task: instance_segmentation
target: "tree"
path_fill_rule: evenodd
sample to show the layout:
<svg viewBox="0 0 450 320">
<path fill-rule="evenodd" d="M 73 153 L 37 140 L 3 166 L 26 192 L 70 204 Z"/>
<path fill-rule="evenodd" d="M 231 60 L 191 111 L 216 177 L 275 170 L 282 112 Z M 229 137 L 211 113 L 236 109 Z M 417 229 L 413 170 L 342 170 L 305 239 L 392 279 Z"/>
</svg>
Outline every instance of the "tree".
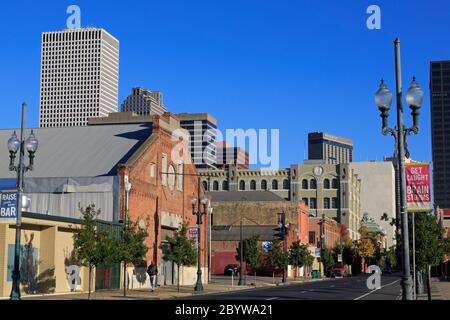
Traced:
<svg viewBox="0 0 450 320">
<path fill-rule="evenodd" d="M 314 258 L 311 254 L 306 244 L 303 244 L 299 241 L 297 241 L 292 243 L 291 247 L 289 250 L 289 264 L 295 266 L 296 268 L 295 277 L 297 277 L 297 268 L 300 268 L 304 266 L 310 266 L 314 263 Z"/>
<path fill-rule="evenodd" d="M 117 261 L 124 263 L 124 268 L 126 271 L 126 266 L 129 264 L 139 265 L 145 257 L 148 250 L 148 248 L 145 243 L 145 240 L 148 235 L 147 230 L 140 228 L 138 224 L 128 219 L 127 223 L 125 224 L 121 239 L 117 241 L 116 248 L 116 253 Z M 124 296 L 126 296 L 126 285 L 124 285 Z M 124 278 L 126 273 L 124 271 Z"/>
<path fill-rule="evenodd" d="M 321 255 L 320 262 L 323 263 L 325 274 L 334 264 L 334 259 L 332 254 L 330 250 L 325 248 L 321 251 Z"/>
<path fill-rule="evenodd" d="M 361 226 L 359 230 L 361 237 L 358 244 L 358 251 L 359 255 L 363 258 L 365 262 L 363 263 L 365 264 L 369 262 L 371 258 L 375 257 L 376 251 L 376 249 L 375 245 L 376 241 L 371 234 L 370 234 L 365 226 Z"/>
<path fill-rule="evenodd" d="M 417 213 L 415 216 L 415 222 L 416 264 L 417 270 L 427 271 L 427 285 L 428 299 L 431 300 L 431 285 L 430 281 L 431 273 L 431 267 L 436 266 L 443 262 L 448 249 L 446 248 L 447 244 L 443 237 L 444 231 L 436 222 L 434 217 L 426 213 Z"/>
<path fill-rule="evenodd" d="M 81 265 L 89 268 L 89 275 L 88 279 L 89 283 L 88 288 L 88 299 L 90 299 L 91 292 L 92 274 L 93 268 L 101 264 L 113 262 L 116 255 L 115 250 L 115 241 L 106 231 L 97 231 L 97 218 L 100 213 L 100 209 L 96 210 L 94 203 L 85 208 L 79 208 L 82 214 L 81 223 L 81 228 L 76 231 L 73 236 L 74 242 L 74 255 L 76 260 L 80 262 Z"/>
<path fill-rule="evenodd" d="M 162 243 L 160 247 L 162 250 L 164 257 L 165 261 L 171 261 L 177 265 L 178 275 L 177 283 L 178 287 L 178 291 L 180 291 L 180 266 L 191 266 L 195 264 L 197 257 L 197 253 L 194 248 L 194 241 L 187 239 L 187 228 L 184 223 L 179 230 L 174 232 L 174 235 L 171 237 L 166 237 L 166 242 Z"/>
<path fill-rule="evenodd" d="M 243 241 L 243 247 L 244 249 L 243 253 L 243 257 L 244 261 L 248 264 L 254 273 L 255 279 L 256 282 L 256 268 L 260 265 L 261 261 L 261 255 L 262 251 L 259 245 L 259 235 L 255 235 L 250 238 Z M 237 248 L 236 260 L 240 260 L 240 244 Z"/>
<path fill-rule="evenodd" d="M 385 258 L 385 262 L 386 266 L 392 268 L 392 269 L 396 269 L 397 267 L 397 250 L 395 244 L 393 247 L 392 245 L 386 253 Z"/>
<path fill-rule="evenodd" d="M 265 264 L 271 268 L 272 268 L 273 280 L 275 277 L 275 271 L 277 267 L 282 270 L 283 274 L 283 280 L 285 279 L 284 274 L 287 267 L 289 263 L 289 252 L 283 250 L 281 241 L 276 238 L 273 242 L 272 247 L 268 251 L 265 258 Z"/>
</svg>

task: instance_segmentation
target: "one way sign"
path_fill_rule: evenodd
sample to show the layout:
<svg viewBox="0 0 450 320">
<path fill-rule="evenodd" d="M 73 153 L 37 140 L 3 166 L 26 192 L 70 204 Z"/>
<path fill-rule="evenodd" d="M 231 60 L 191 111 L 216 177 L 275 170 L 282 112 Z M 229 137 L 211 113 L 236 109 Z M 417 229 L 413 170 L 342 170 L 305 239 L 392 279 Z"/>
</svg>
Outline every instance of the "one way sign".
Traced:
<svg viewBox="0 0 450 320">
<path fill-rule="evenodd" d="M 0 196 L 0 223 L 7 223 L 16 222 L 18 211 L 18 191 L 11 191 L 1 191 Z"/>
</svg>

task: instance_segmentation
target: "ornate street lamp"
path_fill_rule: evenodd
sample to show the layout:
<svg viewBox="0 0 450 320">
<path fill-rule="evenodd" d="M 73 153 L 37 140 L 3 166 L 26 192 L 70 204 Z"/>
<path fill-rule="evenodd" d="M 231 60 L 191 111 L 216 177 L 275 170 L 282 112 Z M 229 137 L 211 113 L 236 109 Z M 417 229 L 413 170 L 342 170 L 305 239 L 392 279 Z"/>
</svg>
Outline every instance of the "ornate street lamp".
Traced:
<svg viewBox="0 0 450 320">
<path fill-rule="evenodd" d="M 280 235 L 281 239 L 283 242 L 283 247 L 284 251 L 288 251 L 287 244 L 287 238 L 286 236 L 289 225 L 286 221 L 286 215 L 284 211 L 282 212 L 277 213 L 278 221 L 278 225 L 280 229 Z M 286 271 L 287 270 L 283 269 L 282 280 L 283 283 L 287 282 L 286 281 Z"/>
<path fill-rule="evenodd" d="M 392 101 L 392 94 L 387 87 L 383 80 L 382 80 L 378 90 L 375 95 L 375 102 L 381 114 L 382 122 L 382 134 L 386 136 L 389 132 L 394 138 L 396 143 L 396 158 L 399 175 L 400 205 L 401 228 L 402 242 L 402 265 L 403 269 L 402 280 L 402 292 L 403 300 L 412 300 L 412 282 L 410 269 L 408 217 L 407 212 L 406 187 L 405 156 L 409 158 L 409 154 L 406 142 L 406 138 L 412 131 L 415 135 L 419 133 L 419 110 L 423 102 L 424 93 L 417 83 L 414 76 L 411 85 L 406 94 L 406 100 L 412 111 L 413 125 L 411 128 L 405 128 L 403 121 L 402 92 L 401 67 L 400 58 L 400 39 L 395 39 L 395 49 L 396 85 L 397 121 L 397 126 L 393 129 L 388 126 L 388 114 Z"/>
<path fill-rule="evenodd" d="M 208 200 L 205 194 L 202 200 L 200 195 L 201 189 L 201 179 L 202 178 L 198 177 L 198 189 L 197 198 L 193 197 L 191 201 L 192 206 L 193 214 L 197 216 L 197 226 L 198 230 L 197 234 L 198 256 L 198 265 L 197 278 L 196 285 L 194 289 L 197 293 L 203 291 L 202 279 L 201 278 L 202 274 L 201 265 L 201 233 L 202 215 L 207 215 L 207 208 Z M 203 205 L 203 212 L 201 209 L 201 205 Z M 198 205 L 197 211 L 196 208 L 197 203 Z"/>
<path fill-rule="evenodd" d="M 133 185 L 129 182 L 129 178 L 128 176 L 124 176 L 124 182 L 125 198 L 125 202 L 124 223 L 124 236 L 128 226 L 129 212 L 129 196 L 132 186 Z M 126 296 L 127 282 L 128 275 L 127 272 L 127 265 L 124 261 L 123 272 L 124 277 L 123 281 L 124 291 L 124 296 Z"/>
<path fill-rule="evenodd" d="M 20 139 L 18 139 L 15 130 L 7 144 L 10 155 L 10 159 L 9 170 L 17 172 L 17 178 L 16 185 L 18 193 L 18 206 L 16 224 L 15 249 L 14 256 L 14 268 L 12 274 L 12 278 L 13 282 L 10 297 L 11 300 L 20 300 L 20 261 L 21 221 L 22 209 L 29 207 L 29 201 L 23 196 L 24 182 L 24 173 L 33 170 L 35 154 L 39 144 L 32 130 L 26 141 L 23 140 L 25 127 L 26 104 L 22 103 L 22 117 Z M 29 166 L 24 166 L 25 149 L 27 150 L 29 158 Z M 15 165 L 16 154 L 19 150 L 19 163 Z"/>
</svg>

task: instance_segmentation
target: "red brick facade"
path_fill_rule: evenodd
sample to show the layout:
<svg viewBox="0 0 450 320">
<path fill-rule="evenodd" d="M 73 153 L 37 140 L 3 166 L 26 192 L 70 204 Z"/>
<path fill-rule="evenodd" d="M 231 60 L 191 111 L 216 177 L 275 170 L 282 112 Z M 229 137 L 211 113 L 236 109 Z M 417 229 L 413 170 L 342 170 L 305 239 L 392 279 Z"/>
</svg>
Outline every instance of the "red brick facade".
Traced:
<svg viewBox="0 0 450 320">
<path fill-rule="evenodd" d="M 330 249 L 334 248 L 336 244 L 340 238 L 340 227 L 338 223 L 334 220 L 326 217 L 325 220 L 324 237 L 325 235 L 325 248 Z M 309 218 L 309 237 L 308 242 L 312 245 L 319 247 L 320 245 L 320 228 L 321 218 Z"/>
<path fill-rule="evenodd" d="M 144 221 L 148 231 L 147 245 L 149 249 L 146 259 L 148 264 L 153 260 L 159 265 L 161 261 L 161 252 L 159 248 L 164 234 L 169 234 L 178 227 L 176 223 L 170 226 L 164 226 L 164 219 L 170 217 L 176 219 L 173 221 L 183 221 L 189 228 L 196 227 L 196 217 L 192 213 L 191 198 L 197 195 L 197 180 L 195 167 L 191 162 L 187 144 L 180 143 L 180 138 L 174 138 L 174 130 L 179 130 L 177 118 L 167 112 L 162 117 L 156 116 L 153 119 L 152 135 L 126 163 L 119 165 L 118 173 L 120 181 L 120 207 L 121 219 L 123 220 L 125 209 L 125 200 L 124 177 L 128 176 L 132 187 L 129 197 L 129 219 L 136 222 Z M 207 216 L 203 216 L 202 235 L 202 265 L 207 266 L 207 249 L 205 239 L 205 227 L 207 223 Z M 167 174 L 166 182 L 163 186 L 163 172 L 168 172 L 171 165 L 176 174 Z M 166 159 L 166 168 L 163 168 L 163 155 Z M 174 187 L 170 188 L 172 178 L 174 182 Z M 201 185 L 201 193 L 203 198 L 203 189 Z M 180 169 L 182 165 L 182 173 Z"/>
</svg>

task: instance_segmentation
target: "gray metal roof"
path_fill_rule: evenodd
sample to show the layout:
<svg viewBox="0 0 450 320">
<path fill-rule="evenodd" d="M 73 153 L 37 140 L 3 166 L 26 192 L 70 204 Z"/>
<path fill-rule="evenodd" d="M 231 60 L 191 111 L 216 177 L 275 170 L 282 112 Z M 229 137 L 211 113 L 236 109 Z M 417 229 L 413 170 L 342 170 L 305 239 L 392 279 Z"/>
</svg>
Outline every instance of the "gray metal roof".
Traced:
<svg viewBox="0 0 450 320">
<path fill-rule="evenodd" d="M 255 235 L 259 235 L 259 241 L 271 241 L 279 235 L 279 227 L 275 225 L 268 225 L 266 226 L 243 226 L 243 238 L 247 239 Z M 233 241 L 240 240 L 240 225 L 234 225 L 232 226 L 212 226 L 211 237 L 212 241 Z"/>
<path fill-rule="evenodd" d="M 151 127 L 147 124 L 124 124 L 116 125 L 49 128 L 33 129 L 40 146 L 36 153 L 34 170 L 26 174 L 27 177 L 91 177 L 116 175 L 117 164 L 126 162 L 151 135 Z M 0 178 L 15 178 L 15 173 L 9 171 L 9 153 L 7 147 L 7 142 L 14 130 L 0 130 Z M 26 129 L 24 140 L 28 137 L 31 129 Z M 19 137 L 20 129 L 15 129 Z M 28 158 L 26 154 L 25 163 L 28 164 Z"/>
<path fill-rule="evenodd" d="M 270 191 L 232 191 L 230 192 L 224 191 L 222 192 L 209 192 L 208 194 L 211 198 L 213 202 L 259 202 L 261 201 L 283 202 L 287 201 L 283 198 Z"/>
</svg>

